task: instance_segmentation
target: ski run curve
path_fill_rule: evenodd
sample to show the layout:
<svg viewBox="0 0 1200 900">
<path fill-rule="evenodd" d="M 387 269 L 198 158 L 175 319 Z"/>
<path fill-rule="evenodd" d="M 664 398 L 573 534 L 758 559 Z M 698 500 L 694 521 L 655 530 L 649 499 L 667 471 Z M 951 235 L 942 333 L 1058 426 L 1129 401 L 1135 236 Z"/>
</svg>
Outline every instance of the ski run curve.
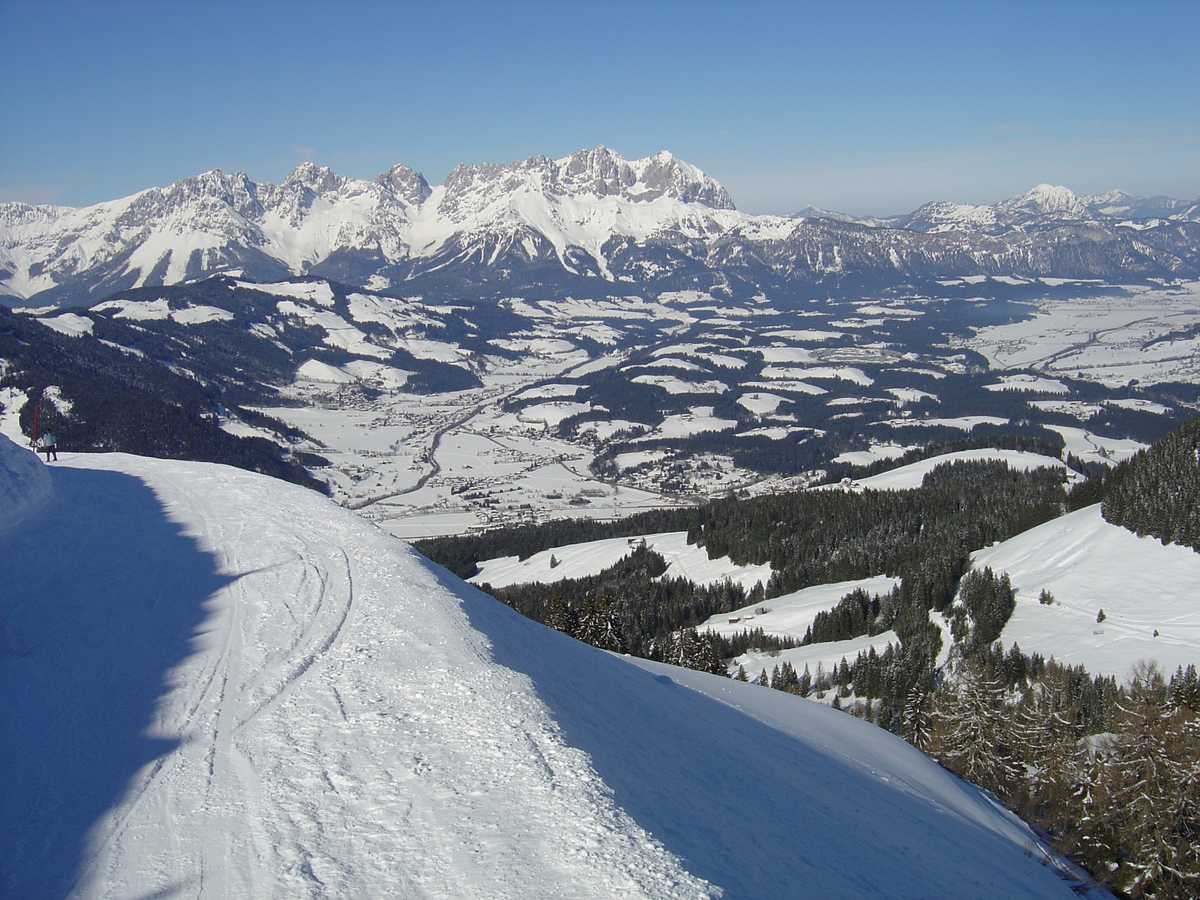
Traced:
<svg viewBox="0 0 1200 900">
<path fill-rule="evenodd" d="M 750 685 L 606 654 L 529 621 L 421 558 L 407 545 L 312 492 L 225 466 L 107 455 L 67 455 L 49 470 L 54 492 L 0 531 L 0 763 L 9 787 L 0 794 L 0 896 L 18 898 L 581 898 L 1046 898 L 1074 896 L 1022 824 L 902 742 L 844 714 Z M 0 482 L 28 469 L 29 452 L 0 437 Z"/>
</svg>

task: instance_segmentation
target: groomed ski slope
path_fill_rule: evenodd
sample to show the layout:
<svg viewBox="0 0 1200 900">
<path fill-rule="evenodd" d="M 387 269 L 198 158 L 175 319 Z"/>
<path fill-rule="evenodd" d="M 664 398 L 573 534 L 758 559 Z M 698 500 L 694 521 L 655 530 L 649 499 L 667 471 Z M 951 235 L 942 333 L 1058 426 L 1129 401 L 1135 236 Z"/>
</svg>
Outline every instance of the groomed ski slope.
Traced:
<svg viewBox="0 0 1200 900">
<path fill-rule="evenodd" d="M 538 626 L 440 570 L 368 522 L 303 489 L 223 466 L 106 455 L 62 457 L 50 470 L 53 494 L 0 534 L 0 644 L 1 896 L 25 898 L 700 898 L 1067 898 L 1075 895 L 1039 857 L 1024 827 L 903 743 L 844 714 L 753 686 L 615 657 Z M 0 437 L 0 480 L 32 457 Z"/>
</svg>

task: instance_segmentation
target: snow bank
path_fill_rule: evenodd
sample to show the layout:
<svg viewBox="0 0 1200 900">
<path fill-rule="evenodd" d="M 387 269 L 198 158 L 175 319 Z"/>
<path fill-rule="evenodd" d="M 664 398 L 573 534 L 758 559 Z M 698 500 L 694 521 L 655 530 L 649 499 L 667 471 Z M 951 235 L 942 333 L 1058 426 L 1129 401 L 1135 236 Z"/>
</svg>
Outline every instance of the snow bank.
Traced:
<svg viewBox="0 0 1200 900">
<path fill-rule="evenodd" d="M 53 491 L 49 471 L 36 454 L 19 446 L 5 436 L 0 435 L 0 530 L 4 530 L 18 522 L 48 499 Z"/>
</svg>

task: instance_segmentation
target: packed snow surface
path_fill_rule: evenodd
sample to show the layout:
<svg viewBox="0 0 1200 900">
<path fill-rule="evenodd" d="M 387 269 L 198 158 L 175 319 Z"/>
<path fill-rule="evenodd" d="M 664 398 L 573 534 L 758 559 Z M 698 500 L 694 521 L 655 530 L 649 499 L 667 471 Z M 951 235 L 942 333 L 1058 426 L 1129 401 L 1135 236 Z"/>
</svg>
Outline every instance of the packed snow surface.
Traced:
<svg viewBox="0 0 1200 900">
<path fill-rule="evenodd" d="M 227 467 L 125 456 L 65 456 L 51 471 L 53 497 L 0 537 L 4 642 L 0 649 L 0 763 L 7 783 L 0 795 L 0 894 L 23 898 L 704 898 L 1070 898 L 1071 889 L 1038 861 L 1037 843 L 1020 823 L 904 743 L 843 714 L 752 685 L 613 657 L 532 623 L 420 558 L 403 543 L 314 493 Z M 28 466 L 6 446 L 0 461 L 13 485 Z M 869 864 L 847 865 L 841 855 L 867 847 Z"/>
</svg>

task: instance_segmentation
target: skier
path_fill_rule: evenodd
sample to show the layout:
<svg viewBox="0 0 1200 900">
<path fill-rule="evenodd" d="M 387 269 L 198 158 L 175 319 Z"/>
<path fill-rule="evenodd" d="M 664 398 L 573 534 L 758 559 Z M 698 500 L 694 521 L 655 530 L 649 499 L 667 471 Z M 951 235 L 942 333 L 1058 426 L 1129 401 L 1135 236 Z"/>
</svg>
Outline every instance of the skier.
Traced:
<svg viewBox="0 0 1200 900">
<path fill-rule="evenodd" d="M 56 438 L 52 432 L 48 431 L 42 434 L 38 441 L 39 449 L 46 454 L 46 463 L 50 462 L 52 453 L 54 461 L 58 461 L 56 442 Z"/>
</svg>

